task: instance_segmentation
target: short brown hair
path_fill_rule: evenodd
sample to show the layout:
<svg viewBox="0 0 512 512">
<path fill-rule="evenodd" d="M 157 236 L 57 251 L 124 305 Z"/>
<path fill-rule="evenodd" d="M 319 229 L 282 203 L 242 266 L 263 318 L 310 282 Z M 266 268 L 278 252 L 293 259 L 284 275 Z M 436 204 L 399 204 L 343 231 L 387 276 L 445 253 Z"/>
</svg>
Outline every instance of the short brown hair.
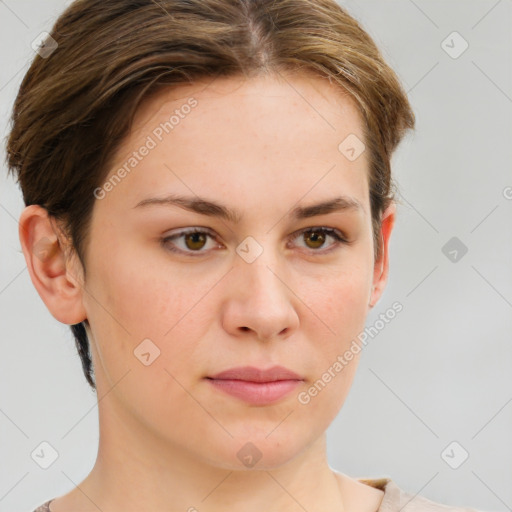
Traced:
<svg viewBox="0 0 512 512">
<path fill-rule="evenodd" d="M 359 23 L 333 0 L 76 0 L 58 18 L 49 34 L 59 45 L 49 56 L 36 55 L 21 84 L 13 109 L 12 126 L 7 143 L 8 172 L 16 173 L 26 205 L 36 204 L 45 208 L 49 216 L 62 222 L 86 274 L 86 251 L 91 214 L 96 199 L 93 191 L 105 181 L 116 149 L 129 132 L 134 115 L 140 102 L 161 86 L 190 82 L 207 77 L 253 76 L 258 73 L 309 72 L 337 84 L 355 100 L 362 116 L 369 162 L 369 186 L 375 258 L 380 255 L 381 214 L 394 199 L 394 184 L 391 177 L 390 158 L 407 129 L 414 129 L 415 117 L 395 72 L 387 65 L 375 44 Z M 87 382 L 95 389 L 93 368 L 84 322 L 71 326 Z"/>
</svg>

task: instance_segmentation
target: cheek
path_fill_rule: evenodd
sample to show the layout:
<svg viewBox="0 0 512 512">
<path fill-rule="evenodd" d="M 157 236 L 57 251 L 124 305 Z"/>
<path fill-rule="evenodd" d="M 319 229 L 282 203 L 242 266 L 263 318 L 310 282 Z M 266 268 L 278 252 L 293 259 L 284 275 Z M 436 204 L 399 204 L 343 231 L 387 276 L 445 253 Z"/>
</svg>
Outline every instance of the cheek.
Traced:
<svg viewBox="0 0 512 512">
<path fill-rule="evenodd" d="M 309 359 L 310 369 L 315 381 L 319 379 L 318 390 L 313 389 L 310 396 L 312 408 L 325 406 L 331 413 L 343 403 L 356 371 L 361 350 L 358 336 L 364 329 L 368 308 L 369 289 L 371 284 L 371 268 L 358 265 L 348 266 L 335 272 L 315 282 L 303 281 L 305 301 L 309 309 L 305 313 L 307 319 L 303 324 L 305 338 L 309 340 L 311 355 Z M 316 392 L 319 398 L 314 398 Z"/>
<path fill-rule="evenodd" d="M 339 412 L 343 405 L 349 393 L 357 368 L 359 359 L 356 355 L 351 361 L 344 364 L 338 363 L 335 356 L 326 364 L 318 368 L 318 372 L 315 378 L 311 381 L 298 393 L 296 409 L 304 414 L 304 421 L 311 421 L 320 431 L 327 428 Z M 342 356 L 343 350 L 338 355 Z"/>
<path fill-rule="evenodd" d="M 130 369 L 132 375 L 142 382 L 160 381 L 165 388 L 160 391 L 167 396 L 166 382 L 174 375 L 178 378 L 190 364 L 190 360 L 200 355 L 200 342 L 206 335 L 212 321 L 213 308 L 207 306 L 209 298 L 205 292 L 216 283 L 213 278 L 203 280 L 169 269 L 137 265 L 138 260 L 132 252 L 132 258 L 123 260 L 112 258 L 111 261 L 117 261 L 115 273 L 103 272 L 96 281 L 97 285 L 94 294 L 101 298 L 101 306 L 92 301 L 93 312 L 101 317 L 99 324 L 96 317 L 92 319 L 99 329 L 96 335 L 104 368 L 110 375 L 110 380 L 114 382 Z"/>
<path fill-rule="evenodd" d="M 99 277 L 95 281 L 95 287 L 98 291 L 98 301 L 110 314 L 110 321 L 116 324 L 121 333 L 125 333 L 120 338 L 126 338 L 128 333 L 133 340 L 147 338 L 161 339 L 186 313 L 194 297 L 199 291 L 192 286 L 174 269 L 167 268 L 163 266 L 140 264 L 145 259 L 139 256 L 133 251 L 128 258 L 120 254 L 109 255 L 112 271 L 105 269 L 98 273 Z"/>
<path fill-rule="evenodd" d="M 305 298 L 305 302 L 316 316 L 319 323 L 323 324 L 325 332 L 340 341 L 355 330 L 363 328 L 368 310 L 368 302 L 372 279 L 372 269 L 370 265 L 365 266 L 358 264 L 350 265 L 346 264 L 327 269 L 324 275 L 318 276 L 311 280 L 302 280 L 302 288 L 301 292 Z"/>
<path fill-rule="evenodd" d="M 170 425 L 175 425 L 177 413 L 198 422 L 202 421 L 204 413 L 190 397 L 187 392 L 190 379 L 190 361 L 195 349 L 194 340 L 202 339 L 202 323 L 189 321 L 194 315 L 193 305 L 201 299 L 200 290 L 192 288 L 175 276 L 167 275 L 164 280 L 161 273 L 144 267 L 134 272 L 135 260 L 116 265 L 114 273 L 97 273 L 96 286 L 91 285 L 91 291 L 98 300 L 90 300 L 90 322 L 101 367 L 97 372 L 98 379 L 104 379 L 103 390 L 115 389 L 112 398 L 121 402 L 130 413 L 148 427 L 162 426 L 162 435 Z M 182 435 L 186 436 L 186 428 Z"/>
</svg>

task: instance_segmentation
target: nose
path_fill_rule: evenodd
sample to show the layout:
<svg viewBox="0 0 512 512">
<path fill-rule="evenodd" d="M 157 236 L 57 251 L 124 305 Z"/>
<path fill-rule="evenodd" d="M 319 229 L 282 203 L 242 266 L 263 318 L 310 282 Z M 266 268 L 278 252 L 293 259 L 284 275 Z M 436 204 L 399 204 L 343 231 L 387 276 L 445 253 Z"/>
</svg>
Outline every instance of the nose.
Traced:
<svg viewBox="0 0 512 512">
<path fill-rule="evenodd" d="M 230 273 L 228 285 L 225 290 L 226 298 L 222 312 L 222 325 L 227 332 L 235 336 L 255 337 L 263 342 L 280 338 L 285 339 L 298 329 L 299 321 L 297 310 L 298 298 L 293 289 L 296 283 L 292 282 L 290 275 L 285 269 L 285 264 L 279 266 L 274 260 L 264 257 L 263 253 L 255 262 L 248 263 L 242 259 L 238 260 Z"/>
</svg>

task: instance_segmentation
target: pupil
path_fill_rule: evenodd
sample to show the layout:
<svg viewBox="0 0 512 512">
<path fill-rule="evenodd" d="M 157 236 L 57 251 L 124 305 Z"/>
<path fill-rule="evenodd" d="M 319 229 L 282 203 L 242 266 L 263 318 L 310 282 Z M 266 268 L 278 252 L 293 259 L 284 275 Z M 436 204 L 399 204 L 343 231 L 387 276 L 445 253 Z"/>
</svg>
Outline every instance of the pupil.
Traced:
<svg viewBox="0 0 512 512">
<path fill-rule="evenodd" d="M 309 232 L 311 233 L 309 237 L 311 241 L 311 239 L 313 239 L 312 242 L 318 244 L 314 246 L 316 247 L 321 246 L 323 243 L 324 235 L 320 233 L 320 234 L 317 232 Z M 319 244 L 317 243 L 320 242 Z"/>
<path fill-rule="evenodd" d="M 197 239 L 199 238 L 199 243 L 204 242 L 204 235 L 200 233 L 191 233 L 193 234 L 189 234 L 187 240 L 193 239 L 192 240 L 192 244 L 196 244 L 198 241 Z M 199 247 L 194 247 L 196 246 L 188 248 L 201 248 L 201 246 Z"/>
</svg>

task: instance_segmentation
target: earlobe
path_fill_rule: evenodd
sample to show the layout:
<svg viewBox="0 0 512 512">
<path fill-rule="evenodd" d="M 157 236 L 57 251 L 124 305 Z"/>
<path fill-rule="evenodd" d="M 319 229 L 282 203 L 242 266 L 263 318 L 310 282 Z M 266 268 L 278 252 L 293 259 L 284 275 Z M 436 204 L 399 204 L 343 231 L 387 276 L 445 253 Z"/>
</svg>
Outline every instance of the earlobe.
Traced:
<svg viewBox="0 0 512 512">
<path fill-rule="evenodd" d="M 396 206 L 393 202 L 385 211 L 382 216 L 380 237 L 381 251 L 379 258 L 375 261 L 372 288 L 370 295 L 369 306 L 371 309 L 379 301 L 387 282 L 389 267 L 389 243 L 392 230 L 393 229 L 396 217 Z"/>
<path fill-rule="evenodd" d="M 63 234 L 56 225 L 55 220 L 49 217 L 47 210 L 38 205 L 30 205 L 25 208 L 20 217 L 19 224 L 19 237 L 31 280 L 43 301 L 54 318 L 65 324 L 72 325 L 78 323 L 86 319 L 86 313 L 82 303 L 82 285 L 77 274 L 77 269 L 73 265 L 65 244 Z"/>
</svg>

